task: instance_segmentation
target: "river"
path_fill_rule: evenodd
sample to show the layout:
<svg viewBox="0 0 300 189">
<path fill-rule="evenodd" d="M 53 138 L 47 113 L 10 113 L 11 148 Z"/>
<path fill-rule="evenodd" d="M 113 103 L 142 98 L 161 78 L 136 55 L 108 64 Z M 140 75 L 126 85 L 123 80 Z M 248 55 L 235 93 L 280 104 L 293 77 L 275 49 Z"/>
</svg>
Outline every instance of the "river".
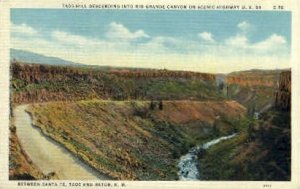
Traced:
<svg viewBox="0 0 300 189">
<path fill-rule="evenodd" d="M 192 181 L 201 180 L 199 169 L 200 165 L 199 166 L 198 156 L 201 152 L 206 150 L 210 148 L 212 146 L 222 141 L 235 137 L 238 133 L 234 133 L 234 134 L 226 136 L 221 137 L 210 141 L 202 145 L 194 147 L 186 154 L 182 156 L 181 156 L 180 160 L 178 164 L 179 170 L 178 174 L 179 178 L 179 180 L 190 180 Z"/>
<path fill-rule="evenodd" d="M 17 135 L 20 141 L 22 147 L 34 164 L 38 166 L 42 172 L 46 175 L 51 172 L 55 172 L 59 179 L 66 180 L 112 180 L 104 174 L 101 174 L 88 166 L 68 151 L 61 145 L 52 139 L 44 135 L 39 128 L 33 126 L 32 121 L 30 115 L 26 111 L 27 105 L 21 105 L 16 107 L 14 111 L 15 121 L 15 125 L 17 129 Z"/>
</svg>

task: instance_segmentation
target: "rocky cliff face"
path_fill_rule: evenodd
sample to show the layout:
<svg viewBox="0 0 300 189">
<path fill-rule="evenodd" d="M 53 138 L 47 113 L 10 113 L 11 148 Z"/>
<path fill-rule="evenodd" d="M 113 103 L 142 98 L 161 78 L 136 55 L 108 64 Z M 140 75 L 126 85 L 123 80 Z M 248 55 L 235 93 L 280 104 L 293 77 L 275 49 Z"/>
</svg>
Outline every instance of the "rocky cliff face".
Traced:
<svg viewBox="0 0 300 189">
<path fill-rule="evenodd" d="M 275 98 L 274 94 L 278 85 L 279 76 L 282 70 L 252 70 L 246 71 L 237 72 L 229 74 L 226 78 L 227 90 L 227 96 L 234 99 L 248 108 L 250 114 L 256 111 L 257 112 L 265 111 L 267 109 L 273 106 Z"/>
<path fill-rule="evenodd" d="M 286 111 L 290 111 L 291 105 L 291 71 L 285 71 L 280 74 L 280 75 L 278 91 L 275 94 L 275 107 L 280 110 Z"/>
<path fill-rule="evenodd" d="M 138 99 L 146 100 L 149 99 L 167 99 L 171 100 L 189 99 L 193 98 L 198 99 L 211 99 L 218 96 L 215 84 L 215 75 L 211 74 L 191 72 L 179 71 L 137 69 L 133 70 L 127 69 L 119 69 L 102 70 L 98 68 L 63 66 L 55 66 L 32 64 L 12 63 L 11 68 L 11 101 L 18 104 L 24 103 L 75 100 L 91 99 L 94 98 L 119 100 Z"/>
<path fill-rule="evenodd" d="M 158 70 L 141 70 L 118 70 L 100 71 L 96 69 L 70 67 L 64 66 L 54 66 L 34 64 L 27 64 L 13 63 L 11 67 L 11 72 L 13 77 L 18 78 L 24 81 L 29 82 L 40 82 L 46 80 L 65 80 L 75 78 L 85 79 L 90 80 L 97 77 L 102 77 L 106 74 L 109 75 L 113 75 L 118 77 L 131 78 L 192 78 L 204 80 L 213 82 L 217 77 L 213 74 L 201 73 L 185 71 L 180 71 Z"/>
<path fill-rule="evenodd" d="M 291 101 L 291 71 L 287 70 L 255 70 L 253 71 L 246 71 L 233 73 L 228 75 L 226 79 L 227 88 L 228 96 L 236 100 L 250 109 L 254 109 L 256 111 L 262 111 L 268 107 L 273 107 L 274 105 L 277 109 L 284 110 L 289 110 Z"/>
<path fill-rule="evenodd" d="M 216 80 L 216 76 L 213 74 L 201 73 L 185 71 L 178 71 L 158 70 L 151 70 L 149 71 L 111 71 L 110 73 L 118 76 L 132 78 L 195 78 L 205 80 L 214 81 Z"/>
<path fill-rule="evenodd" d="M 280 72 L 278 71 L 242 71 L 244 72 L 239 72 L 233 73 L 228 75 L 226 79 L 226 83 L 229 85 L 234 84 L 236 84 L 243 87 L 246 86 L 250 87 L 261 86 L 272 87 L 276 86 L 278 78 Z"/>
</svg>

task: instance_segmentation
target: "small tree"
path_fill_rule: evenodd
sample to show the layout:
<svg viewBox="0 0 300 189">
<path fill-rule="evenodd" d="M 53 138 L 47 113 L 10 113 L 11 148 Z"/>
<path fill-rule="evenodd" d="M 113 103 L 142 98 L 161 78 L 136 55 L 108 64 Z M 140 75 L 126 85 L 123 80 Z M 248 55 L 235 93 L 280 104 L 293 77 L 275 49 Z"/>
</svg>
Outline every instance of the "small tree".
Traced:
<svg viewBox="0 0 300 189">
<path fill-rule="evenodd" d="M 247 131 L 248 136 L 248 140 L 249 142 L 254 140 L 255 139 L 255 135 L 254 124 L 252 121 L 248 126 Z"/>
<path fill-rule="evenodd" d="M 219 89 L 221 92 L 224 88 L 224 84 L 225 83 L 221 82 L 219 84 Z"/>
<path fill-rule="evenodd" d="M 155 108 L 155 104 L 153 100 L 151 100 L 149 108 L 150 110 L 154 110 Z"/>
<path fill-rule="evenodd" d="M 163 104 L 162 100 L 160 100 L 159 105 L 159 109 L 162 110 L 163 110 Z"/>
<path fill-rule="evenodd" d="M 227 85 L 226 90 L 226 97 L 229 98 L 229 87 Z"/>
<path fill-rule="evenodd" d="M 220 132 L 218 128 L 220 125 L 220 118 L 221 117 L 217 116 L 215 121 L 214 121 L 212 129 L 213 129 L 213 133 L 215 136 L 219 136 L 220 134 Z"/>
</svg>

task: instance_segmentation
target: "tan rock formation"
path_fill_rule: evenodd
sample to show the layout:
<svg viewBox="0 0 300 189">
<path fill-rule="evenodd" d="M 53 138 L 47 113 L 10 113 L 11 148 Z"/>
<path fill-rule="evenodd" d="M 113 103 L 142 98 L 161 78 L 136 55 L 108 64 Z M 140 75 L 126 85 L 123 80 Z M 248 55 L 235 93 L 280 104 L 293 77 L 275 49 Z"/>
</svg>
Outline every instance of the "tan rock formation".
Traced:
<svg viewBox="0 0 300 189">
<path fill-rule="evenodd" d="M 278 109 L 286 111 L 290 111 L 291 105 L 291 71 L 285 71 L 280 74 L 279 85 L 278 91 L 275 94 L 275 107 Z"/>
</svg>

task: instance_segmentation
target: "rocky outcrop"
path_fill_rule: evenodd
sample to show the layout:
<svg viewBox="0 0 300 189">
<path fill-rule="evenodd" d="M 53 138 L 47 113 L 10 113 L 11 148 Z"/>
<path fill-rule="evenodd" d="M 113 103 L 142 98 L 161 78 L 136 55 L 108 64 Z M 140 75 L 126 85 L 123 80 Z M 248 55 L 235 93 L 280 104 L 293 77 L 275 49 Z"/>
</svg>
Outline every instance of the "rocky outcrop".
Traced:
<svg viewBox="0 0 300 189">
<path fill-rule="evenodd" d="M 132 78 L 196 78 L 205 80 L 214 81 L 216 80 L 216 76 L 213 74 L 201 73 L 185 71 L 178 71 L 158 70 L 151 70 L 149 71 L 111 71 L 110 73 L 118 76 Z"/>
<path fill-rule="evenodd" d="M 280 75 L 278 91 L 275 94 L 275 107 L 280 110 L 286 111 L 290 111 L 291 105 L 291 71 L 285 71 L 280 74 Z"/>
<path fill-rule="evenodd" d="M 252 77 L 242 78 L 238 76 L 233 76 L 227 79 L 227 81 L 228 84 L 237 84 L 241 86 L 266 86 L 271 87 L 269 86 L 274 86 L 274 81 L 268 80 L 266 80 L 262 78 Z"/>
<path fill-rule="evenodd" d="M 11 69 L 12 77 L 20 79 L 26 82 L 39 82 L 47 80 L 53 80 L 60 81 L 77 78 L 77 79 L 92 80 L 105 75 L 112 75 L 120 77 L 129 78 L 195 78 L 214 82 L 216 78 L 214 74 L 202 73 L 183 71 L 156 70 L 147 69 L 135 70 L 113 70 L 105 71 L 97 69 L 89 68 L 70 67 L 64 66 L 54 66 L 35 64 L 28 64 L 12 63 Z"/>
</svg>

